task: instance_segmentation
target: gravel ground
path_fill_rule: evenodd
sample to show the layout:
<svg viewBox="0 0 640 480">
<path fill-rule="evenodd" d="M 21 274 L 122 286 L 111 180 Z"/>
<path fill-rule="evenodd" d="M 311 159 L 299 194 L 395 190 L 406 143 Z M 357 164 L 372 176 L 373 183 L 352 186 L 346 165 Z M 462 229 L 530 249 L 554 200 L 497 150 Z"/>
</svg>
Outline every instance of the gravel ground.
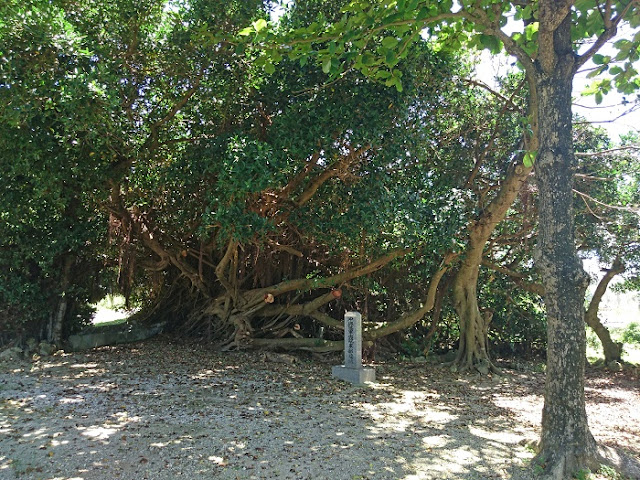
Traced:
<svg viewBox="0 0 640 480">
<path fill-rule="evenodd" d="M 86 353 L 63 354 L 35 360 L 0 364 L 0 479 L 95 480 L 160 480 L 213 478 L 218 479 L 485 479 L 528 478 L 524 468 L 534 453 L 526 446 L 537 439 L 542 402 L 543 374 L 530 372 L 509 373 L 503 377 L 454 376 L 439 365 L 386 363 L 376 365 L 377 383 L 359 388 L 330 378 L 331 363 L 301 359 L 292 364 L 271 360 L 258 353 L 218 354 L 203 347 L 158 340 L 143 344 L 102 348 Z M 640 397 L 637 378 L 629 373 L 600 373 L 589 374 L 588 386 L 589 410 L 593 433 L 601 443 L 623 448 L 637 457 L 640 453 Z"/>
</svg>

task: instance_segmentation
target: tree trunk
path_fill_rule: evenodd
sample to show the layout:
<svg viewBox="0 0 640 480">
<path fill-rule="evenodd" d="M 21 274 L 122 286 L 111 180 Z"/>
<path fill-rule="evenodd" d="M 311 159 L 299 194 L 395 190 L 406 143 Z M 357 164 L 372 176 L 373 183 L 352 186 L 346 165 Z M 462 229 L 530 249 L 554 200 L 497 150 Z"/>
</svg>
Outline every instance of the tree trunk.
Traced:
<svg viewBox="0 0 640 480">
<path fill-rule="evenodd" d="M 484 241 L 482 244 L 470 249 L 455 278 L 453 290 L 453 303 L 460 320 L 460 340 L 458 352 L 452 366 L 453 371 L 463 371 L 475 370 L 485 375 L 490 372 L 499 373 L 498 369 L 493 365 L 488 352 L 488 320 L 480 311 L 477 298 L 477 286 L 480 263 Z M 480 260 L 472 253 L 479 249 Z"/>
<path fill-rule="evenodd" d="M 595 441 L 588 427 L 584 391 L 584 373 L 586 354 L 586 338 L 584 326 L 584 294 L 589 280 L 576 253 L 573 214 L 573 195 L 572 188 L 575 163 L 572 140 L 571 92 L 575 68 L 575 58 L 571 41 L 571 10 L 549 1 L 541 5 L 539 57 L 536 61 L 535 84 L 537 99 L 539 130 L 539 148 L 536 164 L 536 175 L 539 193 L 539 230 L 536 262 L 544 282 L 548 328 L 547 365 L 540 451 L 535 460 L 544 467 L 546 479 L 564 479 L 583 468 L 598 469 L 599 459 Z"/>
<path fill-rule="evenodd" d="M 478 305 L 477 286 L 479 272 L 485 246 L 499 222 L 503 220 L 529 175 L 532 169 L 521 164 L 522 159 L 520 157 L 511 167 L 496 197 L 492 200 L 478 219 L 469 225 L 470 232 L 463 262 L 454 280 L 453 293 L 453 303 L 460 320 L 460 342 L 458 351 L 451 370 L 458 371 L 476 370 L 484 375 L 490 372 L 499 373 L 499 369 L 492 363 L 487 347 L 488 343 L 488 329 L 491 317 L 488 313 L 482 314 Z"/>
<path fill-rule="evenodd" d="M 585 314 L 585 322 L 594 330 L 601 342 L 603 347 L 605 358 L 605 364 L 608 365 L 613 362 L 621 362 L 622 344 L 613 341 L 607 328 L 603 325 L 598 317 L 598 312 L 601 301 L 612 279 L 618 274 L 624 272 L 625 268 L 623 264 L 616 258 L 611 268 L 607 270 L 596 289 Z"/>
<path fill-rule="evenodd" d="M 71 268 L 73 264 L 73 257 L 70 255 L 66 255 L 62 261 L 61 284 L 61 290 L 60 297 L 57 303 L 55 310 L 52 314 L 52 319 L 47 340 L 51 343 L 59 347 L 62 341 L 62 335 L 64 323 L 64 319 L 68 308 L 69 299 L 67 290 L 71 282 Z"/>
</svg>

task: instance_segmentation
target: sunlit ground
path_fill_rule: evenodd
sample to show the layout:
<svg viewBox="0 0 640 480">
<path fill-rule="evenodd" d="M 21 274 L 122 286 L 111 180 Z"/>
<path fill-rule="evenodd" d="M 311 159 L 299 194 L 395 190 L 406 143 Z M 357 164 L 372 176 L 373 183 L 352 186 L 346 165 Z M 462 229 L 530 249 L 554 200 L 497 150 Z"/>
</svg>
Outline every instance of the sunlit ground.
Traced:
<svg viewBox="0 0 640 480">
<path fill-rule="evenodd" d="M 130 315 L 136 311 L 135 309 L 127 309 L 124 297 L 120 295 L 109 295 L 93 306 L 94 306 L 96 310 L 91 322 L 95 325 L 116 324 L 125 322 Z"/>
<path fill-rule="evenodd" d="M 268 362 L 259 354 L 240 353 L 221 355 L 196 345 L 179 345 L 156 341 L 143 344 L 100 348 L 90 352 L 58 355 L 33 362 L 21 362 L 0 371 L 0 478 L 4 480 L 67 479 L 97 480 L 136 479 L 162 480 L 211 478 L 222 479 L 405 479 L 445 479 L 449 480 L 527 478 L 523 471 L 534 451 L 527 446 L 538 438 L 544 375 L 534 371 L 507 371 L 505 377 L 454 376 L 446 369 L 434 365 L 390 363 L 376 365 L 377 383 L 361 388 L 331 378 L 331 363 L 304 361 L 293 365 Z M 588 380 L 589 413 L 594 436 L 609 445 L 619 444 L 640 454 L 640 429 L 637 384 L 595 369 Z"/>
</svg>

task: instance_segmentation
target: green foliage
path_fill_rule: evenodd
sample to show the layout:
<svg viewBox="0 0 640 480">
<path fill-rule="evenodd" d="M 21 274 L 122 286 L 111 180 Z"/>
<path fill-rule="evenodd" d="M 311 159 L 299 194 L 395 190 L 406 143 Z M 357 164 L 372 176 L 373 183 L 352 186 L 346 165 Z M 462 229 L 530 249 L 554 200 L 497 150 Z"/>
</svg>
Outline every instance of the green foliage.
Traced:
<svg viewBox="0 0 640 480">
<path fill-rule="evenodd" d="M 425 346 L 412 337 L 409 337 L 402 342 L 400 346 L 403 354 L 410 358 L 414 358 L 424 356 L 424 350 Z"/>
<path fill-rule="evenodd" d="M 593 478 L 592 476 L 592 472 L 588 469 L 582 469 L 584 470 L 580 470 L 574 474 L 573 478 L 577 480 L 589 480 Z"/>
<path fill-rule="evenodd" d="M 82 37 L 73 29 L 60 10 L 45 2 L 29 2 L 32 10 L 25 10 L 25 4 L 3 7 L 0 41 L 3 60 L 0 66 L 0 162 L 3 174 L 0 178 L 0 232 L 2 243 L 0 250 L 0 300 L 3 329 L 39 338 L 47 334 L 46 326 L 62 296 L 67 297 L 70 320 L 87 313 L 82 306 L 95 291 L 95 273 L 98 269 L 97 258 L 105 217 L 93 207 L 105 198 L 100 192 L 104 183 L 104 164 L 92 145 L 97 135 L 83 124 L 90 119 L 78 106 L 85 104 L 95 109 L 100 96 L 87 81 L 86 72 L 92 68 L 90 54 L 82 46 Z M 64 266 L 71 258 L 71 273 L 64 274 Z M 70 286 L 64 278 L 69 276 L 76 279 Z"/>
<path fill-rule="evenodd" d="M 585 325 L 586 334 L 587 342 L 587 347 L 593 350 L 602 351 L 602 345 L 596 333 L 590 328 Z"/>
<path fill-rule="evenodd" d="M 630 322 L 625 328 L 622 332 L 620 337 L 622 342 L 628 344 L 633 344 L 640 345 L 640 324 L 636 322 Z"/>
<path fill-rule="evenodd" d="M 230 239 L 240 243 L 239 253 L 227 271 L 242 288 L 263 287 L 316 272 L 319 278 L 366 263 L 395 248 L 411 248 L 411 254 L 366 279 L 354 280 L 343 302 L 368 308 L 371 321 L 386 323 L 420 304 L 443 252 L 462 248 L 466 225 L 486 207 L 509 166 L 516 161 L 532 166 L 535 152 L 520 155 L 526 94 L 518 90 L 522 77 L 508 77 L 499 88 L 512 102 L 501 111 L 492 96 L 462 83 L 470 68 L 460 62 L 457 51 L 469 45 L 496 52 L 507 44 L 464 21 L 454 2 L 323 2 L 312 0 L 293 2 L 279 24 L 270 22 L 263 2 L 234 0 L 228 2 L 143 0 L 60 2 L 10 0 L 0 11 L 0 186 L 0 302 L 3 318 L 15 318 L 41 333 L 60 299 L 74 297 L 67 321 L 79 318 L 82 306 L 117 283 L 125 294 L 156 299 L 182 292 L 175 284 L 198 281 L 201 297 L 189 291 L 189 308 L 224 291 L 216 269 Z M 494 311 L 493 340 L 497 345 L 541 345 L 545 322 L 536 296 L 513 292 L 505 279 L 485 277 L 481 301 Z M 630 239 L 635 223 L 622 212 L 604 227 L 595 227 L 583 209 L 581 221 L 586 237 L 601 238 L 602 258 L 612 258 L 621 238 Z M 637 201 L 637 178 L 628 174 L 627 181 L 590 187 L 589 196 L 623 206 Z M 536 8 L 517 5 L 514 14 L 526 24 L 511 39 L 528 53 L 537 49 Z M 632 85 L 631 68 L 611 64 L 618 58 L 594 57 L 616 79 L 599 83 L 594 93 Z M 633 171 L 633 157 L 618 161 L 580 164 L 585 175 Z M 592 9 L 586 6 L 575 13 L 580 38 L 603 27 Z M 459 332 L 447 305 L 435 346 L 450 346 Z M 488 20 L 501 26 L 512 5 L 495 3 L 485 11 Z M 624 62 L 633 60 L 635 40 L 616 45 Z M 526 224 L 529 204 L 522 198 L 513 213 Z M 65 285 L 63 264 L 73 258 L 71 284 Z M 516 237 L 521 229 L 512 221 L 499 233 Z M 514 255 L 527 262 L 528 239 Z M 607 143 L 597 134 L 590 134 L 588 145 Z M 426 334 L 424 325 L 418 326 L 413 342 Z M 478 165 L 473 182 L 468 174 Z M 445 17 L 449 22 L 430 29 Z"/>
<path fill-rule="evenodd" d="M 2 281 L 8 303 L 41 311 L 40 327 L 50 316 L 58 299 L 73 292 L 79 304 L 117 284 L 126 295 L 162 295 L 165 284 L 179 283 L 184 271 L 197 271 L 210 296 L 221 290 L 214 271 L 230 238 L 242 244 L 236 271 L 247 285 L 264 286 L 318 269 L 322 276 L 366 261 L 399 246 L 436 253 L 450 246 L 465 219 L 465 195 L 458 187 L 463 175 L 446 169 L 466 162 L 458 144 L 438 145 L 441 133 L 464 129 L 464 103 L 451 88 L 458 61 L 427 47 L 387 60 L 392 67 L 375 82 L 354 71 L 327 85 L 325 71 L 340 67 L 319 48 L 319 63 L 303 63 L 276 50 L 263 55 L 250 44 L 232 44 L 226 41 L 235 30 L 256 43 L 267 37 L 274 26 L 268 23 L 261 2 L 190 2 L 168 6 L 162 0 L 104 2 L 97 0 L 78 5 L 31 2 L 30 10 L 14 5 L 2 21 L 2 86 L 3 101 L 1 142 L 7 174 L 0 203 L 5 237 L 11 248 L 0 261 L 13 269 Z M 282 23 L 283 30 L 315 15 L 320 22 L 341 17 L 338 7 L 320 2 L 298 2 Z M 420 282 L 416 273 L 390 290 L 381 276 L 371 281 L 380 285 L 377 315 L 381 315 L 400 291 L 411 306 L 424 290 L 406 288 L 407 282 Z M 60 264 L 69 256 L 74 257 L 73 283 L 65 289 L 49 287 L 62 284 Z M 435 256 L 419 259 L 421 271 L 431 272 L 438 260 Z M 300 252 L 302 261 L 280 252 L 280 246 Z M 48 291 L 47 308 L 34 307 L 44 291 Z M 387 36 L 381 48 L 392 51 L 396 37 Z M 412 265 L 404 264 L 398 270 L 407 273 Z M 327 52 L 335 52 L 336 45 L 327 44 Z M 29 28 L 13 28 L 25 21 Z"/>
<path fill-rule="evenodd" d="M 601 475 L 605 478 L 611 480 L 624 480 L 624 476 L 619 473 L 613 467 L 603 464 L 599 468 L 597 473 Z"/>
</svg>

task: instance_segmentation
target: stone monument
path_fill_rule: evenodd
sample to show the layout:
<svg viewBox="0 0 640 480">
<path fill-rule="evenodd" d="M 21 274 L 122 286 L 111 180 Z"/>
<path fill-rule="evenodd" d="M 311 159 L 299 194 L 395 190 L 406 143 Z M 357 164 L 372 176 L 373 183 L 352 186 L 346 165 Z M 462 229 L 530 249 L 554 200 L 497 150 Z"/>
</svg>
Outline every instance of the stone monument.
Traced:
<svg viewBox="0 0 640 480">
<path fill-rule="evenodd" d="M 375 369 L 370 367 L 362 367 L 362 318 L 360 313 L 356 312 L 346 312 L 344 319 L 344 365 L 337 365 L 332 368 L 332 377 L 340 379 L 355 384 L 362 384 L 375 381 Z"/>
</svg>

